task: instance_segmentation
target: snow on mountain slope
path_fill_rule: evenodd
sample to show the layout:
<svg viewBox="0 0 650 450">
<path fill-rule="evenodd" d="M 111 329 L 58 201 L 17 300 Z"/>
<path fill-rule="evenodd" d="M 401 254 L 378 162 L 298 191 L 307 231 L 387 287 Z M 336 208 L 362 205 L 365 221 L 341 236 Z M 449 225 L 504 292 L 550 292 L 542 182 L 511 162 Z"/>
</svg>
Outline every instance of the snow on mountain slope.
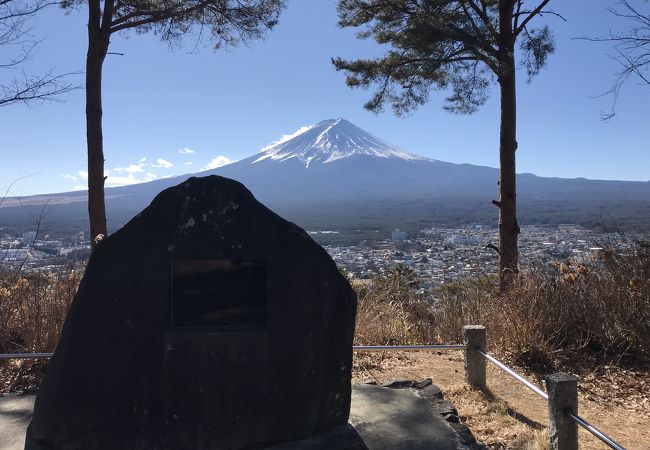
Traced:
<svg viewBox="0 0 650 450">
<path fill-rule="evenodd" d="M 416 160 L 428 160 L 428 159 L 402 150 L 368 133 L 346 120 L 341 118 L 326 120 L 312 126 L 303 128 L 297 132 L 288 140 L 282 140 L 263 149 L 258 157 L 253 160 L 253 164 L 268 160 L 283 162 L 296 157 L 307 167 L 315 163 L 325 164 L 348 157 L 360 155 L 366 155 L 384 158 L 395 158 L 409 161 Z"/>
<path fill-rule="evenodd" d="M 233 163 L 194 174 L 198 176 L 219 175 L 240 181 L 264 204 L 298 222 L 324 225 L 362 223 L 386 223 L 386 217 L 393 217 L 397 223 L 409 217 L 449 224 L 458 223 L 463 218 L 475 221 L 495 219 L 491 200 L 498 198 L 499 169 L 468 164 L 457 164 L 421 157 L 397 148 L 342 119 L 333 119 L 303 128 L 262 149 L 257 153 Z M 521 173 L 517 180 L 522 222 L 534 220 L 588 223 L 604 215 L 615 219 L 617 224 L 646 224 L 650 205 L 650 182 L 634 182 L 547 178 Z M 63 223 L 86 223 L 86 192 L 73 192 L 16 199 L 5 199 L 0 210 L 0 226 L 12 221 L 32 226 L 33 216 L 38 216 L 44 202 L 48 202 L 48 219 L 56 219 Z M 119 226 L 147 205 L 161 190 L 184 181 L 190 174 L 133 185 L 106 189 L 107 209 L 114 226 Z M 13 202 L 18 207 L 8 208 Z"/>
</svg>

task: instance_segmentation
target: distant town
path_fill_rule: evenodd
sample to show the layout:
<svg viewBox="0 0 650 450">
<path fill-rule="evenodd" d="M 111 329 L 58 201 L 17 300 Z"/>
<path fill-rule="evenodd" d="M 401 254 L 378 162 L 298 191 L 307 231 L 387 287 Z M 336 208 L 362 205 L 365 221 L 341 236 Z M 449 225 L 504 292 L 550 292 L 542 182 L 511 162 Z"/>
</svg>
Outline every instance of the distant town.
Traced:
<svg viewBox="0 0 650 450">
<path fill-rule="evenodd" d="M 476 224 L 455 228 L 425 228 L 413 233 L 409 233 L 396 229 L 389 232 L 377 231 L 378 238 L 374 240 L 364 240 L 355 245 L 341 245 L 325 244 L 325 248 L 335 261 L 351 278 L 363 280 L 387 273 L 400 263 L 414 270 L 420 279 L 422 288 L 429 289 L 463 278 L 495 274 L 498 266 L 498 256 L 495 249 L 498 244 L 497 228 Z M 0 231 L 0 267 L 44 271 L 71 264 L 85 262 L 90 253 L 90 243 L 85 232 L 79 232 L 63 238 L 51 238 L 47 235 L 39 236 L 35 230 L 15 235 Z M 604 246 L 617 238 L 611 235 L 597 233 L 574 224 L 562 224 L 556 227 L 523 226 L 519 241 L 521 267 L 542 261 L 562 261 L 570 258 L 576 261 L 592 261 L 599 258 Z M 321 236 L 332 237 L 340 232 L 335 230 L 307 231 L 317 242 Z"/>
<path fill-rule="evenodd" d="M 0 228 L 0 267 L 28 270 L 40 270 L 45 271 L 73 263 L 86 261 L 90 254 L 90 242 L 83 231 L 74 234 L 63 238 L 53 237 L 47 234 L 41 235 L 36 231 L 28 231 L 21 234 L 4 233 Z"/>
<path fill-rule="evenodd" d="M 496 228 L 477 224 L 456 228 L 424 228 L 411 237 L 399 230 L 394 230 L 389 238 L 372 242 L 366 241 L 354 246 L 339 247 L 331 245 L 324 246 L 339 266 L 347 271 L 352 278 L 367 279 L 386 273 L 399 264 L 403 264 L 416 272 L 420 279 L 422 288 L 429 289 L 464 278 L 496 274 L 498 266 L 498 255 L 496 250 L 498 243 L 498 232 Z M 524 226 L 519 241 L 520 265 L 524 267 L 534 263 L 565 260 L 570 258 L 576 261 L 590 261 L 600 258 L 604 243 L 614 238 L 571 224 L 564 224 L 557 227 Z"/>
</svg>

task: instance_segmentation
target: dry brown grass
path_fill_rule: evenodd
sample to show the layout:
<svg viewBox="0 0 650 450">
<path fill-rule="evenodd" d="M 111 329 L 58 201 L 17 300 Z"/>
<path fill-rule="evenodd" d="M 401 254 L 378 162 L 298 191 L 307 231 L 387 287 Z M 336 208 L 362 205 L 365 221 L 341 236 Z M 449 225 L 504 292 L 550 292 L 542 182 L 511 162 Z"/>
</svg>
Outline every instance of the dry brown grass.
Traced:
<svg viewBox="0 0 650 450">
<path fill-rule="evenodd" d="M 54 350 L 62 328 L 68 308 L 75 294 L 84 268 L 65 268 L 49 274 L 22 272 L 0 272 L 0 353 L 27 352 L 49 352 Z"/>
<path fill-rule="evenodd" d="M 399 265 L 388 276 L 375 278 L 369 285 L 358 285 L 357 323 L 355 337 L 355 345 L 404 345 L 421 344 L 429 342 L 436 337 L 433 325 L 433 318 L 428 305 L 416 291 L 418 285 L 417 278 L 413 272 Z"/>
<path fill-rule="evenodd" d="M 631 448 L 645 448 L 644 434 L 648 416 L 650 375 L 650 255 L 646 247 L 640 247 L 635 251 L 622 255 L 612 250 L 605 252 L 603 260 L 581 265 L 571 260 L 560 263 L 540 265 L 522 271 L 511 291 L 505 296 L 499 295 L 497 279 L 493 277 L 466 280 L 448 285 L 436 292 L 436 303 L 431 307 L 415 292 L 416 282 L 407 289 L 397 289 L 410 274 L 402 268 L 359 289 L 359 313 L 357 319 L 356 344 L 461 343 L 464 324 L 484 324 L 488 329 L 490 350 L 525 374 L 530 380 L 541 384 L 543 374 L 566 370 L 578 376 L 581 408 L 586 417 Z M 469 389 L 462 383 L 462 355 L 454 355 L 429 361 L 418 368 L 408 355 L 358 353 L 354 359 L 354 373 L 357 380 L 374 379 L 380 382 L 393 377 L 432 377 L 457 408 L 477 439 L 492 449 L 542 450 L 548 448 L 544 405 L 536 398 L 529 399 L 523 388 L 491 366 L 488 384 L 494 396 Z M 583 448 L 602 448 L 596 439 L 581 432 L 580 442 Z"/>
<path fill-rule="evenodd" d="M 604 259 L 587 263 L 577 263 L 571 260 L 524 269 L 507 295 L 499 295 L 496 277 L 485 277 L 466 280 L 447 285 L 436 292 L 436 300 L 433 305 L 417 293 L 417 281 L 410 270 L 400 266 L 386 276 L 376 278 L 369 284 L 358 287 L 359 299 L 356 336 L 356 344 L 407 344 L 440 342 L 459 343 L 462 339 L 462 327 L 466 324 L 483 324 L 488 328 L 491 349 L 502 355 L 506 355 L 519 364 L 544 372 L 554 370 L 554 362 L 570 364 L 578 359 L 598 358 L 605 361 L 644 366 L 650 358 L 650 255 L 647 248 L 639 247 L 637 251 L 622 255 L 610 250 L 605 252 Z"/>
<path fill-rule="evenodd" d="M 462 421 L 468 425 L 477 438 L 489 448 L 494 449 L 529 450 L 548 450 L 548 433 L 546 428 L 541 424 L 521 414 L 504 399 L 472 389 L 464 385 L 447 387 L 445 393 L 460 412 Z"/>
<path fill-rule="evenodd" d="M 462 422 L 468 426 L 477 440 L 492 450 L 513 449 L 547 449 L 548 406 L 544 400 L 493 365 L 487 365 L 487 392 L 482 392 L 471 389 L 465 385 L 463 378 L 463 353 L 455 350 L 443 351 L 389 352 L 358 352 L 354 354 L 353 367 L 353 381 L 358 382 L 373 380 L 380 383 L 399 378 L 417 380 L 429 378 L 442 389 L 445 397 L 457 408 Z M 581 376 L 579 382 L 579 413 L 626 448 L 637 450 L 648 449 L 647 430 L 650 420 L 650 374 L 610 367 L 606 369 L 607 376 L 599 376 L 594 381 Z M 604 444 L 584 430 L 579 430 L 579 441 L 581 450 L 602 450 Z M 529 380 L 534 380 L 530 373 L 518 368 Z M 594 393 L 594 383 L 599 391 Z M 630 387 L 631 382 L 637 385 Z"/>
<path fill-rule="evenodd" d="M 633 448 L 640 448 L 640 433 L 645 432 L 650 405 L 647 360 L 650 354 L 650 256 L 642 247 L 638 252 L 622 256 L 610 251 L 604 260 L 591 265 L 577 264 L 571 261 L 525 270 L 508 296 L 499 297 L 495 279 L 488 277 L 452 284 L 439 291 L 435 308 L 419 293 L 417 280 L 413 273 L 402 267 L 365 285 L 357 286 L 359 297 L 355 343 L 360 345 L 387 344 L 460 343 L 463 324 L 485 324 L 489 331 L 491 351 L 538 373 L 554 371 L 559 362 L 564 370 L 579 372 L 584 359 L 609 358 L 609 365 L 595 363 L 581 372 L 580 395 L 586 416 Z M 527 425 L 522 415 L 543 424 L 543 407 L 528 399 L 522 387 L 489 367 L 488 385 L 496 394 L 492 397 L 467 388 L 462 382 L 462 358 L 461 354 L 438 355 L 418 366 L 409 355 L 359 354 L 354 359 L 354 380 L 374 378 L 384 382 L 387 376 L 431 377 L 445 392 L 479 440 L 493 449 L 541 450 L 547 448 L 545 430 Z M 0 352 L 50 351 L 54 349 L 69 306 L 76 292 L 83 268 L 61 270 L 55 274 L 0 273 Z M 41 369 L 28 361 L 0 373 L 0 391 L 13 391 L 38 385 Z M 600 448 L 600 444 L 587 436 L 581 436 L 587 448 Z M 623 361 L 637 363 L 638 368 L 622 369 L 617 363 Z"/>
<path fill-rule="evenodd" d="M 650 255 L 643 247 L 636 252 L 624 255 L 609 251 L 603 260 L 581 265 L 570 260 L 561 263 L 542 265 L 524 270 L 507 296 L 498 295 L 495 282 L 488 278 L 461 282 L 441 290 L 435 316 L 435 325 L 440 337 L 458 342 L 463 324 L 483 324 L 488 327 L 491 346 L 496 349 L 503 349 L 521 364 L 542 369 L 551 369 L 553 360 L 567 361 L 577 356 L 596 357 L 630 363 L 645 363 L 650 356 Z"/>
</svg>

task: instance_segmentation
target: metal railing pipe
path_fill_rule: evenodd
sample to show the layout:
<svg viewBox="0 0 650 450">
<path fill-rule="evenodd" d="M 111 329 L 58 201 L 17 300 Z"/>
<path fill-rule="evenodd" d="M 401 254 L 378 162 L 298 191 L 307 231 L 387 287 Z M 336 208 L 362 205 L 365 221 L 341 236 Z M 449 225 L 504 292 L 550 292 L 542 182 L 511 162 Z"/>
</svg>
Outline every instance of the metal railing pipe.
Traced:
<svg viewBox="0 0 650 450">
<path fill-rule="evenodd" d="M 627 450 L 623 446 L 619 444 L 592 425 L 578 415 L 568 414 L 577 424 L 581 426 L 599 439 L 608 446 L 613 449 L 620 450 Z"/>
<path fill-rule="evenodd" d="M 400 350 L 407 351 L 430 350 L 461 350 L 467 347 L 464 345 L 461 344 L 457 345 L 417 345 L 379 346 L 353 346 L 353 351 L 383 351 Z"/>
<path fill-rule="evenodd" d="M 10 353 L 8 354 L 0 354 L 0 360 L 19 359 L 47 358 L 53 357 L 53 353 Z"/>
<path fill-rule="evenodd" d="M 479 350 L 477 351 L 485 357 L 485 358 L 493 363 L 502 370 L 514 378 L 544 399 L 548 401 L 548 394 L 541 389 L 537 386 L 533 384 L 517 373 L 511 369 L 506 365 L 489 354 Z"/>
</svg>

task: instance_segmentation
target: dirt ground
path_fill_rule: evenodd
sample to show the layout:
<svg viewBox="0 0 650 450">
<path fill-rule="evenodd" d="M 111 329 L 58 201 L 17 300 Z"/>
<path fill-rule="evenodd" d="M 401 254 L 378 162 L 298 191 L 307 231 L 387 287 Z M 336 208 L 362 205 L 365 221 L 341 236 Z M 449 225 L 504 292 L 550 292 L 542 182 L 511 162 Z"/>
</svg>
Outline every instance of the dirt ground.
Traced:
<svg viewBox="0 0 650 450">
<path fill-rule="evenodd" d="M 353 382 L 361 382 L 374 380 L 380 383 L 401 378 L 418 380 L 429 378 L 443 390 L 445 397 L 455 405 L 464 424 L 468 425 L 477 440 L 491 449 L 540 450 L 547 448 L 546 428 L 548 421 L 546 401 L 541 398 L 488 362 L 488 393 L 482 393 L 468 388 L 464 383 L 462 351 L 454 350 L 435 352 L 390 352 L 356 353 L 354 357 Z M 582 373 L 579 377 L 579 415 L 630 450 L 650 450 L 650 372 L 626 370 L 615 366 L 599 366 L 596 371 Z M 34 391 L 39 382 L 45 361 L 24 360 L 0 364 L 0 393 Z M 584 450 L 601 450 L 608 447 L 580 428 L 580 448 Z M 528 379 L 543 387 L 542 382 L 532 374 L 517 370 Z"/>
<path fill-rule="evenodd" d="M 356 353 L 354 358 L 353 377 L 355 382 L 374 380 L 380 382 L 401 378 L 414 379 L 431 378 L 458 410 L 463 423 L 467 424 L 477 440 L 491 449 L 508 449 L 537 450 L 547 448 L 547 437 L 548 409 L 546 401 L 488 362 L 487 376 L 488 392 L 484 393 L 469 389 L 463 382 L 463 361 L 461 352 L 452 350 L 441 352 Z M 650 450 L 650 374 L 605 366 L 598 371 L 579 377 L 579 415 L 629 450 Z M 600 450 L 608 447 L 585 430 L 580 429 L 579 442 L 581 449 Z M 528 379 L 541 385 L 541 380 L 536 380 L 534 376 L 520 372 Z"/>
</svg>

